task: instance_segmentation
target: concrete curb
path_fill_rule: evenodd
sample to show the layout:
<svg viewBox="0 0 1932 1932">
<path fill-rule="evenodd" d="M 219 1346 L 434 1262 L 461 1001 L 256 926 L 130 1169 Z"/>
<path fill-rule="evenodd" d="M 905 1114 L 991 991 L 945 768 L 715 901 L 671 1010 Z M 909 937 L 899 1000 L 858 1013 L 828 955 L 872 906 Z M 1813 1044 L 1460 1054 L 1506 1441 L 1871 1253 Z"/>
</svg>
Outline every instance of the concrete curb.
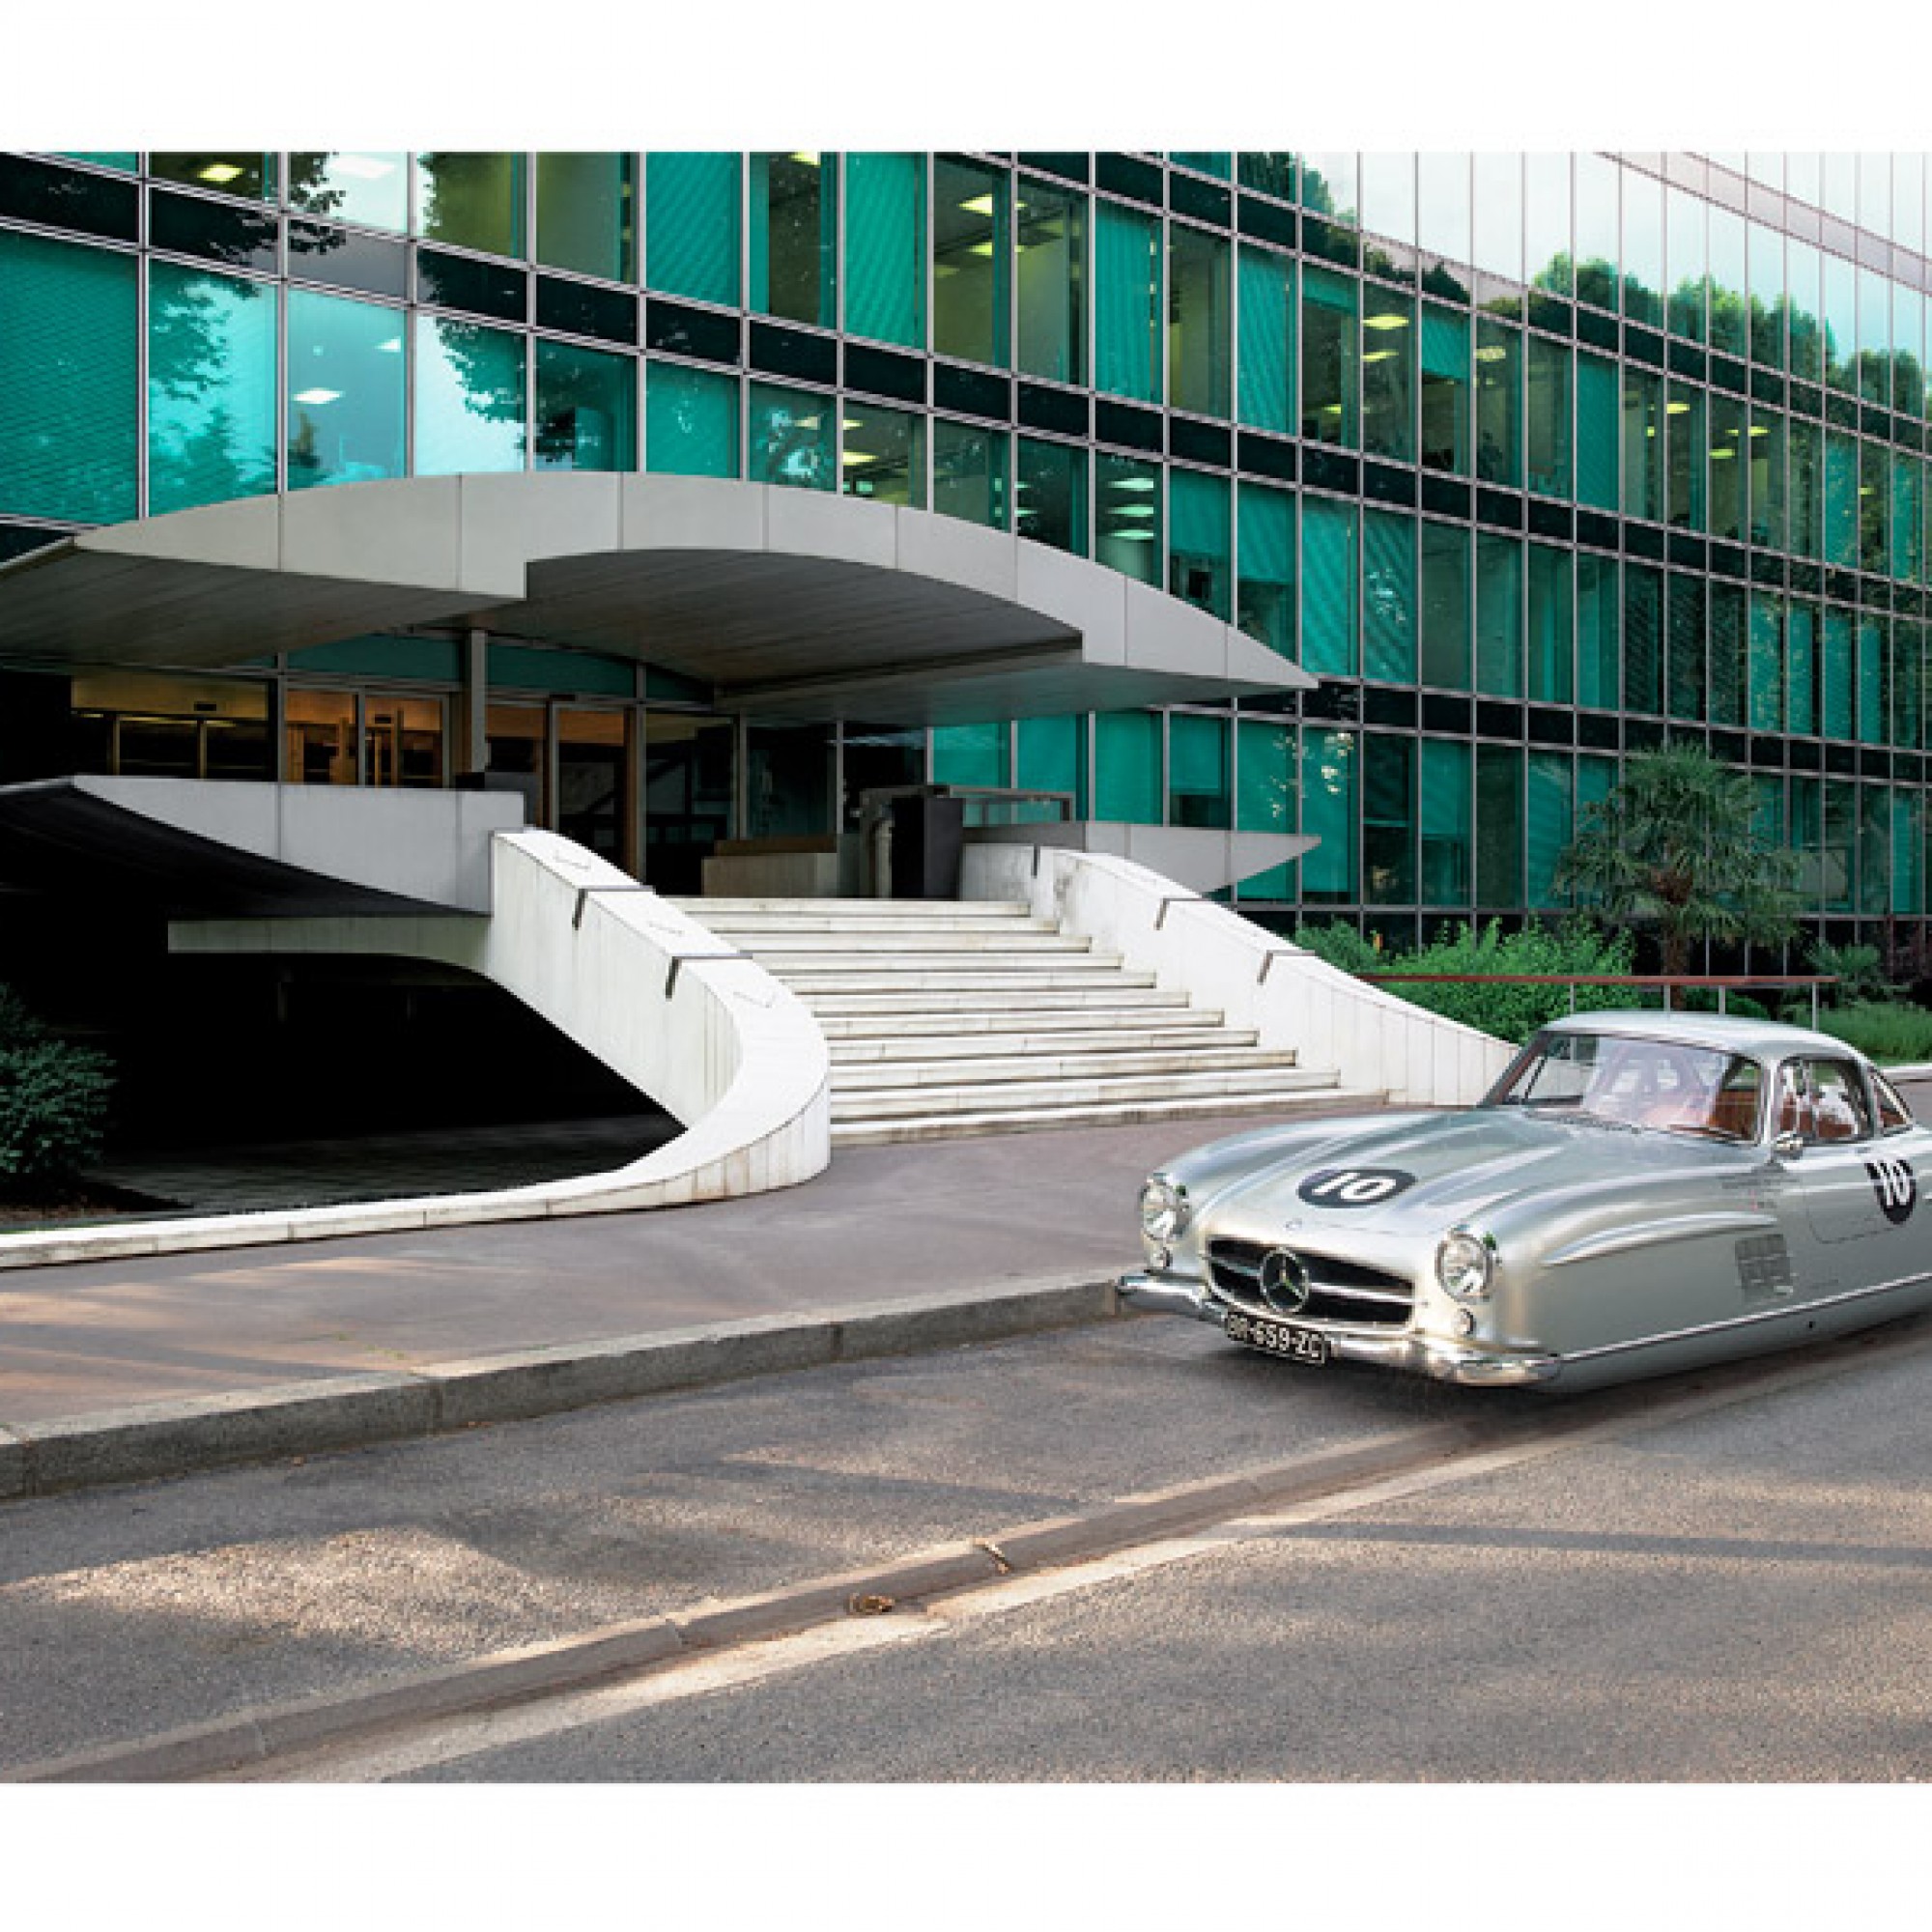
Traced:
<svg viewBox="0 0 1932 1932">
<path fill-rule="evenodd" d="M 146 1404 L 34 1423 L 0 1421 L 0 1502 L 364 1445 L 432 1436 L 488 1423 L 525 1419 L 656 1393 L 698 1388 L 747 1377 L 985 1341 L 1112 1319 L 1122 1314 L 1111 1280 L 1084 1277 L 773 1317 L 456 1360 L 411 1371 L 335 1376 L 203 1397 Z"/>
</svg>

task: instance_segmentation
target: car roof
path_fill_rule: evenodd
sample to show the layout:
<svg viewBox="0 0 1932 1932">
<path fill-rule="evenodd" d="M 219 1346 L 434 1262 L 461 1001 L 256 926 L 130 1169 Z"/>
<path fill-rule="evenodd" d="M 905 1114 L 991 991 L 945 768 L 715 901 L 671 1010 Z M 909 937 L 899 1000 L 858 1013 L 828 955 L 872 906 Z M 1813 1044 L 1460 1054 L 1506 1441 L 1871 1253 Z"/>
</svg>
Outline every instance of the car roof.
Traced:
<svg viewBox="0 0 1932 1932">
<path fill-rule="evenodd" d="M 1804 1052 L 1862 1061 L 1864 1057 L 1847 1043 L 1822 1032 L 1773 1021 L 1730 1015 L 1651 1009 L 1617 1009 L 1573 1014 L 1548 1022 L 1546 1031 L 1563 1033 L 1606 1033 L 1701 1046 L 1774 1061 Z"/>
</svg>

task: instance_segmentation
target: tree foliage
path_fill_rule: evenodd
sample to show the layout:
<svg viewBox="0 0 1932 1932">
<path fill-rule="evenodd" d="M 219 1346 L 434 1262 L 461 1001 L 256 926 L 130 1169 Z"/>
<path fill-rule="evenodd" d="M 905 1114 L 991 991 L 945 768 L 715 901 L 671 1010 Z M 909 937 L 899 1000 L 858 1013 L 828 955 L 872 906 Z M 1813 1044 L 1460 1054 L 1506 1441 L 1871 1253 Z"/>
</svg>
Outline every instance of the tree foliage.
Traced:
<svg viewBox="0 0 1932 1932">
<path fill-rule="evenodd" d="M 1755 827 L 1756 799 L 1748 777 L 1723 766 L 1700 747 L 1674 745 L 1631 758 L 1616 788 L 1589 808 L 1576 838 L 1557 862 L 1554 886 L 1586 901 L 1608 923 L 1656 932 L 1665 974 L 1685 974 L 1692 946 L 1707 942 L 1782 944 L 1797 932 L 1796 856 L 1762 839 Z"/>
<path fill-rule="evenodd" d="M 0 1190 L 66 1179 L 100 1150 L 112 1083 L 111 1065 L 102 1054 L 59 1039 L 32 1014 L 13 989 L 0 985 Z"/>
</svg>

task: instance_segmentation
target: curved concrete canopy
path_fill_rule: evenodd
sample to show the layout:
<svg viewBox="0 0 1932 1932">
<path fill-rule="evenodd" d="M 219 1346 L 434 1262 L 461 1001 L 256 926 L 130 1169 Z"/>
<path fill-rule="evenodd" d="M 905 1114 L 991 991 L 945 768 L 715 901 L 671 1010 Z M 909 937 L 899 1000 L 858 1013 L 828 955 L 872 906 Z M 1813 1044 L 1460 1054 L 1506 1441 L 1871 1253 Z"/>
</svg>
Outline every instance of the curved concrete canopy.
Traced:
<svg viewBox="0 0 1932 1932">
<path fill-rule="evenodd" d="M 416 627 L 476 629 L 641 660 L 709 685 L 719 707 L 762 717 L 931 724 L 1195 701 L 1312 687 L 1313 679 L 1246 635 L 1180 600 L 1058 550 L 946 517 L 822 493 L 709 478 L 547 472 L 379 481 L 245 499 L 88 531 L 0 566 L 0 656 L 57 665 L 224 666 L 359 635 Z"/>
</svg>

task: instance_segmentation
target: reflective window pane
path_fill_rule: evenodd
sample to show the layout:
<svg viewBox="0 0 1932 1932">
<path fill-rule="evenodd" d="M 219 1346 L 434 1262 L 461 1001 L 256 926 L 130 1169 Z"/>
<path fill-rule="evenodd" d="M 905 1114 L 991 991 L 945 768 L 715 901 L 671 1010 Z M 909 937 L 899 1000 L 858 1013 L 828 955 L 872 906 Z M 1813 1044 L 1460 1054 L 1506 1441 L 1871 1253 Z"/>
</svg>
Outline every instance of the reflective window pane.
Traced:
<svg viewBox="0 0 1932 1932">
<path fill-rule="evenodd" d="M 1301 319 L 1301 434 L 1311 440 L 1357 448 L 1360 441 L 1357 358 L 1359 354 L 1358 306 L 1362 285 L 1352 279 L 1311 266 L 1303 270 Z"/>
<path fill-rule="evenodd" d="M 404 474 L 405 420 L 405 317 L 403 311 L 297 288 L 288 292 L 287 426 L 287 481 L 289 489 L 397 476 Z"/>
<path fill-rule="evenodd" d="M 652 361 L 646 366 L 646 463 L 652 472 L 733 478 L 739 475 L 739 384 L 734 377 L 668 362 Z"/>
<path fill-rule="evenodd" d="M 418 313 L 414 332 L 414 469 L 418 475 L 522 469 L 526 464 L 526 366 L 524 338 L 512 331 Z"/>
<path fill-rule="evenodd" d="M 1017 278 L 1018 366 L 1025 373 L 1073 384 L 1085 381 L 1087 198 L 1075 190 L 1024 175 L 1017 180 L 1015 213 L 1015 270 Z"/>
<path fill-rule="evenodd" d="M 1021 437 L 1018 441 L 1014 513 L 1017 534 L 1084 557 L 1089 552 L 1088 454 L 1084 448 Z"/>
<path fill-rule="evenodd" d="M 319 151 L 288 155 L 287 199 L 292 206 L 335 220 L 401 233 L 408 225 L 408 155 L 404 152 Z"/>
<path fill-rule="evenodd" d="M 1364 288 L 1362 369 L 1363 446 L 1374 453 L 1406 463 L 1415 461 L 1415 406 L 1416 307 L 1413 298 L 1371 284 Z"/>
<path fill-rule="evenodd" d="M 272 156 L 242 153 L 152 153 L 148 158 L 148 173 L 153 177 L 252 200 L 271 199 L 275 191 Z"/>
<path fill-rule="evenodd" d="M 1151 217 L 1110 201 L 1099 201 L 1094 210 L 1095 335 L 1095 385 L 1113 394 L 1149 403 L 1160 400 L 1161 327 L 1163 301 L 1159 222 Z"/>
<path fill-rule="evenodd" d="M 847 214 L 845 277 L 846 327 L 852 333 L 911 348 L 924 347 L 925 235 L 925 164 L 923 156 L 900 153 L 857 153 L 845 156 Z"/>
<path fill-rule="evenodd" d="M 535 345 L 535 468 L 625 471 L 636 468 L 637 367 L 633 358 L 540 338 Z"/>
<path fill-rule="evenodd" d="M 1425 467 L 1467 476 L 1472 463 L 1472 399 L 1469 324 L 1465 314 L 1427 301 L 1421 307 L 1420 353 L 1420 461 Z"/>
<path fill-rule="evenodd" d="M 1142 582 L 1158 585 L 1163 578 L 1161 466 L 1102 452 L 1095 458 L 1095 560 Z"/>
<path fill-rule="evenodd" d="M 753 383 L 750 387 L 747 448 L 749 481 L 831 491 L 837 488 L 839 465 L 838 460 L 838 412 L 832 398 L 812 392 Z"/>
<path fill-rule="evenodd" d="M 1238 583 L 1236 620 L 1239 628 L 1284 657 L 1293 659 L 1296 652 L 1295 497 L 1289 492 L 1243 480 L 1237 487 L 1238 537 Z"/>
<path fill-rule="evenodd" d="M 1225 419 L 1232 412 L 1232 367 L 1231 248 L 1226 239 L 1175 222 L 1169 229 L 1170 254 L 1168 367 L 1171 404 L 1175 408 Z"/>
<path fill-rule="evenodd" d="M 1476 688 L 1479 693 L 1505 697 L 1520 697 L 1523 693 L 1523 545 L 1517 539 L 1479 531 L 1476 538 Z"/>
<path fill-rule="evenodd" d="M 1571 384 L 1572 353 L 1569 345 L 1535 334 L 1526 337 L 1525 403 L 1526 409 L 1525 465 L 1527 487 L 1532 491 L 1568 499 L 1574 494 Z"/>
<path fill-rule="evenodd" d="M 1287 435 L 1293 428 L 1294 270 L 1291 258 L 1244 245 L 1239 252 L 1239 417 L 1242 423 Z"/>
<path fill-rule="evenodd" d="M 837 156 L 810 150 L 788 154 L 754 154 L 751 158 L 750 209 L 751 307 L 763 313 L 827 328 L 837 324 Z"/>
<path fill-rule="evenodd" d="M 1471 534 L 1465 527 L 1426 521 L 1421 526 L 1420 676 L 1422 684 L 1458 692 L 1471 689 Z"/>
<path fill-rule="evenodd" d="M 990 528 L 1009 528 L 1009 438 L 1008 433 L 936 417 L 932 423 L 933 509 Z"/>
<path fill-rule="evenodd" d="M 924 418 L 912 412 L 885 409 L 848 398 L 841 422 L 842 437 L 840 483 L 841 492 L 898 506 L 924 509 L 926 501 L 924 468 Z"/>
<path fill-rule="evenodd" d="M 548 266 L 611 280 L 630 283 L 636 279 L 636 158 L 632 154 L 576 152 L 539 154 L 536 157 L 535 259 Z"/>
<path fill-rule="evenodd" d="M 740 161 L 736 154 L 655 152 L 646 156 L 646 280 L 651 289 L 724 304 L 739 301 L 741 220 Z"/>
<path fill-rule="evenodd" d="M 936 353 L 996 367 L 1009 365 L 1009 266 L 1011 257 L 1010 215 L 1010 178 L 1004 171 L 941 158 L 934 163 L 932 238 L 933 257 L 933 347 Z"/>
<path fill-rule="evenodd" d="M 1302 665 L 1316 676 L 1358 676 L 1358 511 L 1356 505 L 1309 497 L 1303 503 L 1301 578 L 1303 605 L 1301 620 Z"/>
<path fill-rule="evenodd" d="M 1168 824 L 1223 830 L 1230 826 L 1233 807 L 1230 762 L 1229 721 L 1223 718 L 1175 711 L 1168 716 Z"/>
<path fill-rule="evenodd" d="M 150 515 L 272 491 L 275 487 L 277 290 L 271 286 L 191 270 L 156 259 L 150 268 L 148 416 Z"/>
<path fill-rule="evenodd" d="M 136 263 L 129 257 L 0 230 L 0 489 L 8 507 L 19 515 L 92 523 L 121 522 L 136 515 L 138 369 Z"/>
<path fill-rule="evenodd" d="M 1178 468 L 1169 472 L 1169 592 L 1225 621 L 1233 617 L 1233 539 L 1231 493 L 1228 478 Z"/>
<path fill-rule="evenodd" d="M 522 153 L 420 153 L 416 159 L 416 232 L 424 237 L 461 247 L 507 256 L 524 254 L 525 160 Z"/>
</svg>

